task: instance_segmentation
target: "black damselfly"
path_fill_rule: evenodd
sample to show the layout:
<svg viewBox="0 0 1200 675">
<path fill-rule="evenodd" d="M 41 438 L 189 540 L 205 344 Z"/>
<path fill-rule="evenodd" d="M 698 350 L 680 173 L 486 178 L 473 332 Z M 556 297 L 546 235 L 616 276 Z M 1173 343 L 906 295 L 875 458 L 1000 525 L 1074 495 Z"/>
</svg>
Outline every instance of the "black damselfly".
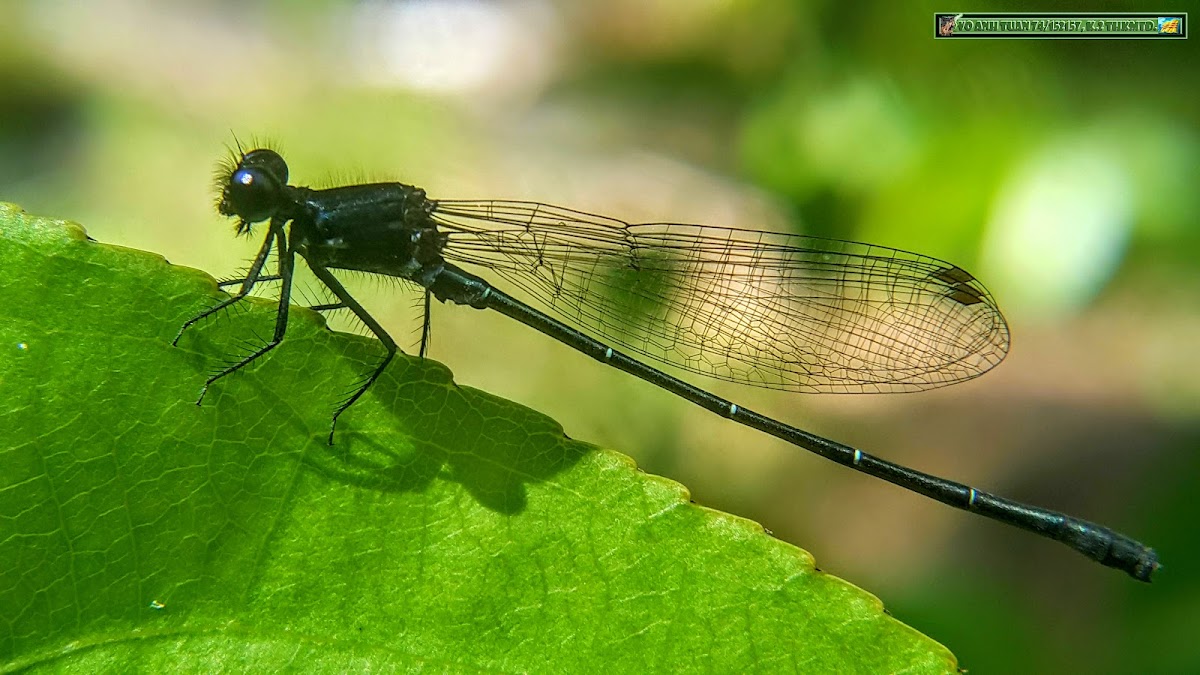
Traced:
<svg viewBox="0 0 1200 675">
<path fill-rule="evenodd" d="M 337 419 L 369 389 L 399 349 L 385 330 L 345 289 L 330 270 L 353 270 L 407 279 L 425 288 L 425 312 L 420 354 L 425 355 L 431 299 L 503 313 L 600 361 L 637 376 L 721 416 L 772 435 L 831 460 L 955 507 L 1058 540 L 1094 560 L 1147 582 L 1158 565 L 1155 552 L 1135 540 L 1091 522 L 1014 501 L 886 461 L 753 412 L 642 363 L 612 346 L 702 375 L 756 386 L 799 392 L 889 392 L 931 389 L 974 378 L 1001 362 L 1009 346 L 1008 326 L 987 289 L 964 269 L 930 257 L 881 246 L 798 235 L 672 223 L 633 224 L 552 205 L 520 201 L 430 200 L 420 188 L 398 183 L 363 184 L 320 190 L 287 185 L 288 167 L 273 150 L 259 149 L 237 155 L 220 174 L 220 214 L 237 218 L 237 233 L 248 234 L 255 222 L 270 221 L 266 238 L 235 295 L 188 321 L 179 332 L 246 297 L 258 282 L 281 282 L 275 333 L 266 344 L 206 380 L 200 398 L 214 382 L 254 361 L 278 345 L 285 335 L 296 253 L 337 299 L 316 309 L 348 308 L 383 342 L 387 354 L 363 383 L 334 410 L 328 441 L 332 445 Z M 541 313 L 458 266 L 459 262 L 485 269 L 520 289 L 547 311 Z M 277 255 L 277 274 L 263 274 L 272 249 Z"/>
</svg>

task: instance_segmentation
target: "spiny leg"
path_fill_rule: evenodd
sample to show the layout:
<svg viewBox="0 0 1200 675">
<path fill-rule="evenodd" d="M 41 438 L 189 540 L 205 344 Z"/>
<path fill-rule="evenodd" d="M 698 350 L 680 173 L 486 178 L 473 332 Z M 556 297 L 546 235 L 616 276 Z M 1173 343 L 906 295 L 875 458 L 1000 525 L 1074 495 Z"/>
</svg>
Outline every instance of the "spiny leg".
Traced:
<svg viewBox="0 0 1200 675">
<path fill-rule="evenodd" d="M 241 289 L 235 294 L 213 307 L 200 313 L 184 323 L 171 343 L 175 347 L 187 329 L 198 322 L 242 300 L 258 282 L 266 280 L 265 276 L 260 278 L 260 272 L 268 257 L 273 244 L 276 240 L 275 233 L 276 225 L 273 221 L 270 229 L 244 280 L 240 280 L 242 285 Z M 281 248 L 280 256 L 284 255 Z M 222 283 L 217 285 L 222 288 Z"/>
<path fill-rule="evenodd" d="M 387 354 L 368 378 L 348 399 L 341 403 L 333 415 L 328 440 L 329 445 L 333 445 L 334 432 L 339 416 L 359 399 L 379 377 L 393 358 L 399 348 L 391 337 L 375 319 L 353 298 L 333 274 L 325 268 L 310 262 L 309 266 L 315 276 L 322 281 L 344 306 L 350 309 L 375 335 L 385 346 Z"/>
<path fill-rule="evenodd" d="M 286 331 L 295 253 L 288 246 L 282 227 L 276 228 L 273 222 L 272 227 L 279 252 L 279 276 L 281 280 L 280 294 L 273 337 L 269 342 L 245 357 L 208 378 L 195 404 L 200 405 L 210 386 L 219 379 L 242 368 L 273 349 L 281 342 Z"/>
<path fill-rule="evenodd" d="M 423 321 L 419 357 L 424 360 L 426 354 L 431 332 L 431 292 L 425 289 L 424 298 L 424 302 Z"/>
<path fill-rule="evenodd" d="M 230 279 L 218 282 L 217 287 L 223 289 L 227 287 L 245 283 L 250 278 L 248 277 Z M 281 278 L 277 275 L 260 275 L 255 278 L 255 284 L 275 281 Z"/>
</svg>

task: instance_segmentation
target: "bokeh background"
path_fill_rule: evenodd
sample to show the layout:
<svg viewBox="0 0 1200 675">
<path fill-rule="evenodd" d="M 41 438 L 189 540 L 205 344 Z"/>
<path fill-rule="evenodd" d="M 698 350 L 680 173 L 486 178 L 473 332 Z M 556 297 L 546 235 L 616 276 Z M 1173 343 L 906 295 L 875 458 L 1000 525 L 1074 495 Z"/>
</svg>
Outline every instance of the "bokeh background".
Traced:
<svg viewBox="0 0 1200 675">
<path fill-rule="evenodd" d="M 78 220 L 100 241 L 160 252 L 173 262 L 226 276 L 252 256 L 258 242 L 237 239 L 213 210 L 212 170 L 234 137 L 269 139 L 288 157 L 297 184 L 392 179 L 423 185 L 432 197 L 535 199 L 637 220 L 698 222 L 851 238 L 925 253 L 958 263 L 985 281 L 1006 311 L 1014 339 L 1009 358 L 985 377 L 947 389 L 908 395 L 802 396 L 695 380 L 747 406 L 898 462 L 1104 523 L 1157 547 L 1166 568 L 1146 586 L 1039 538 L 951 510 L 726 422 L 495 315 L 436 306 L 432 356 L 452 367 L 459 381 L 526 404 L 559 419 L 569 435 L 628 453 L 646 470 L 685 483 L 697 502 L 748 517 L 814 554 L 819 566 L 879 595 L 893 615 L 948 645 L 973 672 L 1200 672 L 1200 499 L 1200 222 L 1200 58 L 1194 41 L 934 41 L 934 11 L 1031 10 L 1141 10 L 1135 3 L 843 3 L 772 0 L 445 0 L 160 3 L 147 0 L 6 2 L 0 56 L 0 197 L 35 213 Z M 419 297 L 388 284 L 365 283 L 364 301 L 406 348 L 416 344 Z"/>
</svg>

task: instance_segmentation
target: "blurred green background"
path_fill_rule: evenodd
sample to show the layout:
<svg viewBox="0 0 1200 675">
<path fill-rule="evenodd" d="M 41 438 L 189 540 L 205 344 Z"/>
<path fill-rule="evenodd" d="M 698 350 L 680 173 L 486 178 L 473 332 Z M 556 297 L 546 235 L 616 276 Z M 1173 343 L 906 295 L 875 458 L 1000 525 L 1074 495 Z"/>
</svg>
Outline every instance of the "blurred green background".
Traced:
<svg viewBox="0 0 1200 675">
<path fill-rule="evenodd" d="M 801 396 L 693 380 L 769 415 L 907 465 L 1100 522 L 1157 547 L 1166 569 L 1147 587 L 1045 540 L 945 508 L 715 417 L 496 315 L 436 306 L 431 356 L 453 368 L 457 380 L 531 406 L 561 421 L 570 436 L 629 453 L 648 471 L 686 483 L 697 502 L 758 520 L 777 536 L 813 552 L 820 567 L 878 594 L 892 614 L 942 642 L 973 672 L 1200 672 L 1200 504 L 1194 496 L 1200 474 L 1200 196 L 1200 59 L 1194 41 L 934 41 L 934 11 L 1031 10 L 1145 10 L 1132 3 L 841 3 L 770 0 L 500 0 L 152 3 L 132 0 L 6 2 L 6 39 L 0 43 L 0 197 L 35 213 L 79 220 L 100 241 L 160 252 L 171 261 L 226 277 L 252 256 L 258 242 L 238 239 L 213 209 L 212 170 L 234 137 L 269 139 L 288 157 L 296 184 L 392 179 L 425 186 L 431 197 L 535 199 L 636 221 L 685 221 L 852 238 L 933 255 L 968 268 L 987 283 L 1009 318 L 1014 341 L 1009 358 L 986 377 L 947 389 L 912 395 Z M 370 281 L 356 285 L 366 304 L 410 352 L 417 340 L 419 295 Z"/>
</svg>

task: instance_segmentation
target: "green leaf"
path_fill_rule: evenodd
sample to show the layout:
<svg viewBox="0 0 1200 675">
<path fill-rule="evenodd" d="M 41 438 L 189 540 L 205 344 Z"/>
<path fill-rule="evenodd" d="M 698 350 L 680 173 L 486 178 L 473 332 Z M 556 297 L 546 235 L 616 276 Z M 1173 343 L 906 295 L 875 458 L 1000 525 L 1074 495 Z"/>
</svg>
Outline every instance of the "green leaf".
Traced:
<svg viewBox="0 0 1200 675">
<path fill-rule="evenodd" d="M 215 384 L 200 407 L 193 405 L 204 378 L 272 329 L 273 307 L 259 299 L 189 331 L 175 348 L 169 343 L 183 322 L 222 297 L 209 277 L 143 252 L 95 243 L 77 225 L 31 217 L 12 206 L 0 208 L 0 666 L 89 672 L 305 669 L 315 671 L 408 670 L 578 672 L 603 667 L 620 672 L 682 671 L 953 672 L 956 662 L 944 648 L 884 614 L 876 597 L 815 569 L 808 554 L 769 536 L 755 523 L 695 506 L 681 485 L 638 472 L 628 457 L 570 440 L 552 420 L 513 403 L 456 384 L 438 363 L 402 357 L 344 418 L 335 447 L 324 443 L 331 408 L 381 354 L 377 341 L 330 332 L 313 312 L 296 310 L 285 342 L 260 362 Z"/>
</svg>

